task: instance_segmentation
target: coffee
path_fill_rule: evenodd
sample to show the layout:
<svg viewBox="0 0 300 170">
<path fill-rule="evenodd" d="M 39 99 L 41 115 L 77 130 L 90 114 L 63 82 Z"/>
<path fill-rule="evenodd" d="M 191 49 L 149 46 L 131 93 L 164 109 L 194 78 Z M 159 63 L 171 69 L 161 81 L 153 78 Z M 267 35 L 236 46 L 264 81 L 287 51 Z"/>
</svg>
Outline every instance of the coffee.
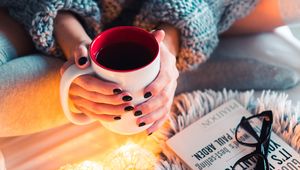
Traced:
<svg viewBox="0 0 300 170">
<path fill-rule="evenodd" d="M 115 70 L 131 70 L 139 68 L 144 66 L 148 64 L 154 59 L 155 55 L 151 50 L 144 46 L 137 43 L 131 42 L 118 42 L 120 43 L 115 43 L 107 46 L 99 50 L 98 55 L 97 53 L 96 59 L 99 64 L 104 66 L 107 68 Z"/>
</svg>

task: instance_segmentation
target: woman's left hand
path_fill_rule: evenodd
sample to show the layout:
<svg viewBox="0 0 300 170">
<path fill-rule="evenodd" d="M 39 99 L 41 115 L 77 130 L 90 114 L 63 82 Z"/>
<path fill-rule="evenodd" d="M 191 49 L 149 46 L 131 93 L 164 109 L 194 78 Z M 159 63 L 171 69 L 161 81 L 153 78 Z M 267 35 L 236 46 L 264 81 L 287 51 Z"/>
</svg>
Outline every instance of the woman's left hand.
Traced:
<svg viewBox="0 0 300 170">
<path fill-rule="evenodd" d="M 179 73 L 176 67 L 176 58 L 169 50 L 166 45 L 163 41 L 165 35 L 164 31 L 159 30 L 159 31 L 152 32 L 160 45 L 160 56 L 161 62 L 160 67 L 160 71 L 158 75 L 154 81 L 145 88 L 144 93 L 146 98 L 150 98 L 149 100 L 135 107 L 135 116 L 143 115 L 137 119 L 137 125 L 142 126 L 153 123 L 152 126 L 147 129 L 147 132 L 149 135 L 163 125 L 163 124 L 167 119 L 169 115 L 174 96 L 177 85 L 177 80 Z"/>
</svg>

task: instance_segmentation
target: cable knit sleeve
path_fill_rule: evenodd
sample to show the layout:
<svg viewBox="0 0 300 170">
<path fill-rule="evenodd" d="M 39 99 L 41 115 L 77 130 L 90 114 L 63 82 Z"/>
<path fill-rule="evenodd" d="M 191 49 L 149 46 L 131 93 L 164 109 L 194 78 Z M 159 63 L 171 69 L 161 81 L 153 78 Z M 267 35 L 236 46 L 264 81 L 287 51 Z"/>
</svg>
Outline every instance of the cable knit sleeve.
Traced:
<svg viewBox="0 0 300 170">
<path fill-rule="evenodd" d="M 217 30 L 216 24 L 211 10 L 207 3 L 203 1 L 187 0 L 184 1 L 180 0 L 150 0 L 144 4 L 144 9 L 142 9 L 140 15 L 138 15 L 135 24 L 141 27 L 149 29 L 153 29 L 157 25 L 161 23 L 168 23 L 178 28 L 181 34 L 181 46 L 179 54 L 177 60 L 177 67 L 181 70 L 191 69 L 198 64 L 206 60 L 213 50 L 218 43 Z"/>
<path fill-rule="evenodd" d="M 136 18 L 135 25 L 148 29 L 152 29 L 156 26 L 162 23 L 167 23 L 176 27 L 181 32 L 181 46 L 180 51 L 177 57 L 177 68 L 182 71 L 192 69 L 196 67 L 201 63 L 207 60 L 217 45 L 218 43 L 218 33 L 228 29 L 235 19 L 239 18 L 243 15 L 241 13 L 247 14 L 253 2 L 259 0 L 249 0 L 248 4 L 243 0 L 243 3 L 239 3 L 240 0 L 227 1 L 213 0 L 148 0 L 144 5 L 139 14 Z M 224 14 L 229 15 L 224 18 Z"/>
<path fill-rule="evenodd" d="M 97 3 L 92 0 L 26 0 L 19 0 L 12 3 L 8 9 L 11 15 L 25 26 L 25 27 L 29 32 L 37 49 L 44 53 L 56 56 L 61 56 L 62 52 L 57 44 L 55 40 L 54 31 L 54 20 L 60 10 L 70 11 L 74 13 L 81 18 L 87 27 L 87 31 L 91 33 L 91 34 L 96 33 L 100 30 L 99 26 L 100 20 L 100 12 Z"/>
</svg>

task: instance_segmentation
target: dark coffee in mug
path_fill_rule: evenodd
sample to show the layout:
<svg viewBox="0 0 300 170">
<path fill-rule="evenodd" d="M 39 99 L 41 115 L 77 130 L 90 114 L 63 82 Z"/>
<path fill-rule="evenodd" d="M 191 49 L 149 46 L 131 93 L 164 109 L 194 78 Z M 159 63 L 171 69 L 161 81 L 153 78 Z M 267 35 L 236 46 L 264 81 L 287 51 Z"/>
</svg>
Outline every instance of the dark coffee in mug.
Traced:
<svg viewBox="0 0 300 170">
<path fill-rule="evenodd" d="M 133 42 L 120 42 L 112 44 L 111 44 L 107 46 L 100 49 L 96 57 L 96 61 L 101 65 L 102 65 L 107 68 L 115 70 L 132 70 L 143 67 L 144 66 L 150 63 L 155 58 L 155 54 L 151 50 L 144 46 L 140 44 Z"/>
</svg>

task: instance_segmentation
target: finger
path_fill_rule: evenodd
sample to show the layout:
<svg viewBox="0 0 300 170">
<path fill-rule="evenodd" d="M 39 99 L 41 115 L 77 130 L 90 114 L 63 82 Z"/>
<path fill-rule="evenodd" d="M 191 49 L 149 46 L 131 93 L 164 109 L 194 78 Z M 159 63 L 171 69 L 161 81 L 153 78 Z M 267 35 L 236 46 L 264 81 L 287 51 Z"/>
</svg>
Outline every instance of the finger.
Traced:
<svg viewBox="0 0 300 170">
<path fill-rule="evenodd" d="M 60 71 L 60 73 L 62 76 L 65 71 L 69 66 L 74 64 L 75 63 L 74 59 L 71 59 L 67 61 L 61 66 Z"/>
<path fill-rule="evenodd" d="M 90 64 L 90 62 L 87 56 L 88 56 L 88 50 L 87 46 L 88 44 L 84 42 L 82 43 L 75 49 L 74 54 L 75 62 L 77 66 L 77 67 L 82 69 L 87 68 Z"/>
<path fill-rule="evenodd" d="M 137 119 L 137 123 L 140 127 L 140 125 L 145 125 L 151 123 L 160 119 L 166 114 L 170 112 L 171 104 L 172 106 L 175 91 L 177 83 L 175 82 L 177 81 L 173 82 L 170 88 L 163 89 L 165 90 L 169 97 L 167 98 L 169 98 L 166 102 L 161 105 L 163 106 L 154 111 L 145 114 Z M 137 111 L 136 113 L 135 111 L 135 117 L 136 115 Z"/>
<path fill-rule="evenodd" d="M 101 103 L 114 105 L 118 105 L 122 104 L 126 102 L 130 102 L 132 99 L 132 97 L 126 92 L 120 93 L 122 94 L 112 95 L 106 95 L 92 91 L 88 91 L 77 85 L 73 83 L 70 87 L 69 94 L 74 96 L 78 96 L 83 98 L 97 103 Z"/>
<path fill-rule="evenodd" d="M 118 116 L 124 114 L 125 112 L 133 110 L 135 108 L 131 105 L 126 103 L 124 104 L 118 105 L 114 105 L 99 103 L 97 103 L 90 101 L 78 96 L 74 96 L 70 95 L 70 99 L 74 102 L 73 103 L 79 107 L 83 107 L 92 112 L 96 114 L 102 114 Z"/>
<path fill-rule="evenodd" d="M 161 44 L 160 46 L 161 56 L 161 66 L 164 66 L 164 68 L 169 67 L 171 67 L 168 69 L 177 70 L 176 65 L 176 56 L 173 55 L 169 50 L 165 44 Z"/>
<path fill-rule="evenodd" d="M 160 68 L 160 71 L 158 75 L 154 81 L 144 89 L 144 97 L 147 98 L 153 95 L 154 96 L 160 93 L 160 92 L 165 86 L 169 84 L 169 82 L 173 80 L 177 80 L 179 73 L 176 67 L 175 66 L 175 62 L 176 64 L 175 58 L 173 55 L 166 54 L 161 56 L 165 56 L 166 57 L 161 57 L 161 66 L 165 66 Z"/>
<path fill-rule="evenodd" d="M 100 78 L 97 78 L 91 75 L 83 75 L 78 77 L 72 82 L 83 88 L 89 91 L 97 92 L 106 95 L 110 95 L 123 93 L 120 87 L 117 84 L 101 80 Z"/>
<path fill-rule="evenodd" d="M 83 107 L 77 106 L 76 107 L 86 115 L 92 119 L 97 120 L 108 122 L 117 121 L 115 120 L 120 120 L 119 118 L 120 116 L 104 115 L 102 115 L 96 114 Z"/>
<path fill-rule="evenodd" d="M 161 127 L 162 127 L 164 123 L 165 123 L 169 116 L 169 112 L 168 114 L 166 114 L 160 119 L 155 122 L 146 130 L 148 134 L 149 135 L 150 135 Z"/>
<path fill-rule="evenodd" d="M 136 112 L 140 111 L 143 115 L 148 114 L 158 109 L 166 104 L 169 100 L 170 96 L 167 90 L 162 90 L 160 94 L 139 105 L 135 108 L 135 115 L 138 116 L 140 115 L 136 115 Z"/>
<path fill-rule="evenodd" d="M 144 124 L 149 124 L 154 122 L 160 119 L 166 115 L 169 111 L 169 107 L 162 107 L 158 109 L 157 110 L 143 116 L 138 118 L 136 122 L 138 126 L 139 125 Z"/>
<path fill-rule="evenodd" d="M 148 97 L 159 95 L 166 86 L 171 80 L 172 79 L 170 73 L 164 68 L 162 68 L 155 80 L 149 85 L 144 89 L 144 98 L 150 98 Z"/>
<path fill-rule="evenodd" d="M 151 32 L 159 44 L 160 43 L 163 41 L 163 40 L 165 36 L 165 32 L 162 30 L 157 30 L 152 32 Z"/>
</svg>

